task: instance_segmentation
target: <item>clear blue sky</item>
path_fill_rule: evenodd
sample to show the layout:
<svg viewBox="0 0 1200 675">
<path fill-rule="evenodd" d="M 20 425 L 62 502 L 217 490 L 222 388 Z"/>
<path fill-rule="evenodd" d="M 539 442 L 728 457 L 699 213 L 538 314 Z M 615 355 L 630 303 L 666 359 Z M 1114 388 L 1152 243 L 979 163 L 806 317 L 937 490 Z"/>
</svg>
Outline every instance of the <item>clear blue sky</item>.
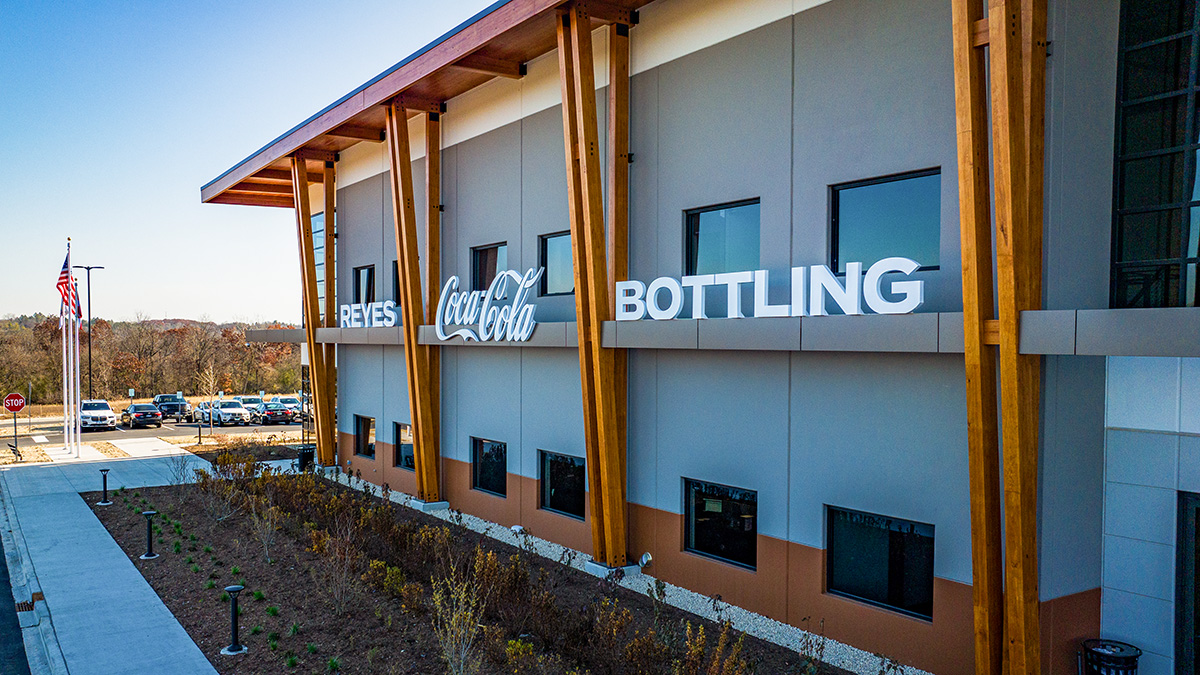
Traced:
<svg viewBox="0 0 1200 675">
<path fill-rule="evenodd" d="M 93 273 L 93 315 L 110 319 L 157 318 L 300 321 L 299 271 L 294 215 L 290 209 L 199 204 L 199 188 L 277 136 L 490 4 L 489 0 L 357 0 L 340 4 L 307 0 L 247 2 L 55 2 L 4 0 L 0 2 L 0 129 L 5 158 L 0 167 L 0 316 L 59 311 L 54 285 L 71 236 L 74 263 L 107 266 Z"/>
</svg>

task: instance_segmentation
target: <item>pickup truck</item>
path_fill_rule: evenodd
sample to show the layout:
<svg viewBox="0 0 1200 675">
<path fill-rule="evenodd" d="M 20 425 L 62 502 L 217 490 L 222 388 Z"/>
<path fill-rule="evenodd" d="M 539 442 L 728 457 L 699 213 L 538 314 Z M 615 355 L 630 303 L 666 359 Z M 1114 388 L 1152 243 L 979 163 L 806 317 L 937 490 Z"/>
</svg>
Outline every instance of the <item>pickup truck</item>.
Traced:
<svg viewBox="0 0 1200 675">
<path fill-rule="evenodd" d="M 181 396 L 177 394 L 162 394 L 154 396 L 153 403 L 160 411 L 163 418 L 175 418 L 176 422 L 181 422 L 190 416 L 191 408 L 190 404 Z"/>
</svg>

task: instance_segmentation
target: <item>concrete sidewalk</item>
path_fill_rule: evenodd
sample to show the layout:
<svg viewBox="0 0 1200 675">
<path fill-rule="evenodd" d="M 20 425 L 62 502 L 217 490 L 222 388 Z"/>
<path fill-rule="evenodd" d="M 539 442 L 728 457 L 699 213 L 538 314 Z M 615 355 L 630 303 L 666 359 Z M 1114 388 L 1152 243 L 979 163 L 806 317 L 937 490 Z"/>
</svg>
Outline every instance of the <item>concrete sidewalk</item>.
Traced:
<svg viewBox="0 0 1200 675">
<path fill-rule="evenodd" d="M 32 672 L 79 675 L 127 673 L 216 673 L 215 669 L 77 493 L 100 489 L 100 468 L 109 468 L 109 487 L 148 487 L 169 484 L 172 471 L 169 457 L 154 456 L 7 467 L 0 470 L 0 530 L 3 534 L 16 602 L 35 600 L 33 610 L 18 613 Z M 208 466 L 205 461 L 186 452 L 195 468 Z"/>
</svg>

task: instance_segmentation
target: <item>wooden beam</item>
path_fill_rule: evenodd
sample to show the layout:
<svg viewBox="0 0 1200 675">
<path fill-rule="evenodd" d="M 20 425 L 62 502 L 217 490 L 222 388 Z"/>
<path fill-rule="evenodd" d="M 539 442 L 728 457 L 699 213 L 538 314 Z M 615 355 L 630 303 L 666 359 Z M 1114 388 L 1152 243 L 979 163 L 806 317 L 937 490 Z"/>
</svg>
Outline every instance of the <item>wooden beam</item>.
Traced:
<svg viewBox="0 0 1200 675">
<path fill-rule="evenodd" d="M 315 258 L 308 188 L 307 164 L 302 157 L 292 157 L 297 226 L 301 261 L 305 337 L 310 360 L 310 377 L 313 393 L 313 408 L 317 431 L 317 456 L 321 464 L 328 466 L 336 463 L 335 435 L 331 432 L 332 418 L 328 416 L 326 382 L 325 352 L 322 345 L 316 342 L 316 329 L 320 323 L 320 310 L 317 296 Z"/>
<path fill-rule="evenodd" d="M 440 191 L 441 167 L 440 156 L 441 150 L 440 113 L 425 113 L 426 217 L 425 281 L 426 291 L 426 322 L 434 325 L 440 294 L 440 266 L 441 204 Z M 431 442 L 440 455 L 440 396 L 441 392 L 440 367 L 441 346 L 429 346 L 427 350 L 429 363 L 428 387 L 431 399 L 431 416 L 435 423 L 431 430 L 432 437 Z"/>
<path fill-rule="evenodd" d="M 588 14 L 590 18 L 605 23 L 618 23 L 628 26 L 632 26 L 638 24 L 638 12 L 623 6 L 597 0 L 575 0 L 567 6 L 580 8 Z"/>
<path fill-rule="evenodd" d="M 973 19 L 970 25 L 971 31 L 971 45 L 974 47 L 982 47 L 988 44 L 990 37 L 990 31 L 987 18 Z"/>
<path fill-rule="evenodd" d="M 603 322 L 611 318 L 605 249 L 605 229 L 598 132 L 590 16 L 585 6 L 576 5 L 569 13 L 578 150 L 579 180 L 576 185 L 579 195 L 580 216 L 572 224 L 572 237 L 581 240 L 586 253 L 584 283 L 587 288 L 587 324 L 578 327 L 592 362 L 593 389 L 599 462 L 600 486 L 602 490 L 606 565 L 613 567 L 623 566 L 627 561 L 626 513 L 617 428 L 613 350 L 601 347 L 601 330 Z"/>
<path fill-rule="evenodd" d="M 435 443 L 437 422 L 432 415 L 429 369 L 428 346 L 419 344 L 418 330 L 424 319 L 418 252 L 417 231 L 407 118 L 404 108 L 395 102 L 387 108 L 387 146 L 391 171 L 390 175 L 398 272 L 401 290 L 400 305 L 404 338 L 408 398 L 411 415 L 418 498 L 425 501 L 440 500 L 439 461 Z"/>
<path fill-rule="evenodd" d="M 628 236 L 629 214 L 629 95 L 630 58 L 629 25 L 614 23 L 608 27 L 609 46 L 606 157 L 607 161 L 608 267 L 607 285 L 611 293 L 608 316 L 615 316 L 615 282 L 628 280 L 629 244 Z M 618 472 L 621 477 L 622 501 L 625 501 L 628 416 L 628 351 L 617 348 L 614 352 L 614 382 L 616 421 L 620 465 Z"/>
<path fill-rule="evenodd" d="M 353 124 L 345 124 L 325 133 L 329 136 L 373 142 L 383 142 L 385 135 L 384 130 L 371 127 Z"/>
<path fill-rule="evenodd" d="M 526 75 L 526 69 L 523 63 L 490 57 L 479 53 L 474 53 L 454 62 L 453 67 L 475 72 L 513 79 L 518 79 Z"/>
<path fill-rule="evenodd" d="M 318 162 L 327 162 L 336 161 L 337 155 L 335 152 L 305 148 L 301 148 L 292 153 L 292 157 Z M 319 182 L 323 179 L 319 173 L 309 182 Z"/>
<path fill-rule="evenodd" d="M 281 181 L 291 186 L 293 178 L 290 170 L 269 168 L 265 168 L 260 170 L 245 180 L 252 181 L 256 182 L 263 181 Z M 308 179 L 310 183 L 315 182 L 320 182 L 323 178 L 318 175 L 310 175 Z"/>
<path fill-rule="evenodd" d="M 295 203 L 292 197 L 281 195 L 268 195 L 257 193 L 247 193 L 231 191 L 226 192 L 212 199 L 209 203 L 253 206 L 266 206 L 271 207 L 294 208 Z"/>
<path fill-rule="evenodd" d="M 994 341 L 988 339 L 989 323 L 994 322 L 992 250 L 986 64 L 984 51 L 975 48 L 974 33 L 983 13 L 982 0 L 952 0 L 952 21 L 964 316 L 964 353 L 966 384 L 974 625 L 974 659 L 976 672 L 982 675 L 1003 674 L 1004 622 L 999 443 L 997 420 L 997 378 L 995 349 L 986 345 L 998 343 L 998 323 Z"/>
<path fill-rule="evenodd" d="M 571 235 L 580 374 L 585 443 L 587 494 L 590 506 L 590 525 L 593 546 L 592 559 L 602 563 L 608 559 L 606 548 L 604 494 L 600 467 L 595 388 L 588 325 L 589 320 L 589 286 L 586 282 L 587 268 L 587 254 L 582 232 L 583 205 L 580 185 L 579 138 L 575 76 L 570 14 L 564 10 L 558 14 L 556 27 L 559 59 L 568 200 Z"/>
<path fill-rule="evenodd" d="M 1020 311 L 1032 308 L 1030 285 L 1040 289 L 1040 278 L 1035 278 L 1030 253 L 1039 249 L 1030 223 L 1027 154 L 1022 0 L 990 0 L 988 12 L 990 35 L 990 70 L 998 296 L 1000 383 L 1004 501 L 1006 639 L 1009 674 L 1040 673 L 1040 641 L 1037 549 L 1038 401 L 1041 357 L 1019 354 L 1018 334 Z"/>
<path fill-rule="evenodd" d="M 285 185 L 274 183 L 261 183 L 244 181 L 234 186 L 231 191 L 246 193 L 254 193 L 284 195 L 293 195 L 293 190 L 291 185 Z"/>
<path fill-rule="evenodd" d="M 407 93 L 400 93 L 391 99 L 387 104 L 388 106 L 401 108 L 408 111 L 430 113 L 429 112 L 441 113 L 445 112 L 445 102 L 434 100 Z"/>
</svg>

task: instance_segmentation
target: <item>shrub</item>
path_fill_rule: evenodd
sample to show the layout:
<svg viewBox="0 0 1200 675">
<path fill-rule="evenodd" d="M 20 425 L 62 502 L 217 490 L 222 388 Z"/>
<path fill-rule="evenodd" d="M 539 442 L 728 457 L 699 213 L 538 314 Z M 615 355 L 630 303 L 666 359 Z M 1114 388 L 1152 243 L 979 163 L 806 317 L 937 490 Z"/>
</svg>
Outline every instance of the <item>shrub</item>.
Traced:
<svg viewBox="0 0 1200 675">
<path fill-rule="evenodd" d="M 298 664 L 298 657 L 293 654 L 286 657 L 285 661 L 286 667 L 291 668 L 295 668 Z"/>
<path fill-rule="evenodd" d="M 288 631 L 288 636 L 294 636 L 298 634 L 300 629 L 298 623 L 294 622 L 290 627 Z"/>
<path fill-rule="evenodd" d="M 678 675 L 690 675 L 696 673 L 705 673 L 709 675 L 748 675 L 751 671 L 751 665 L 740 656 L 746 634 L 740 634 L 730 649 L 730 642 L 732 627 L 728 620 L 721 623 L 721 631 L 717 643 L 710 653 L 707 647 L 707 642 L 703 625 L 694 631 L 691 623 L 687 625 L 684 655 L 673 663 L 673 674 Z"/>
<path fill-rule="evenodd" d="M 277 640 L 273 640 L 269 639 L 268 642 L 268 646 L 271 651 L 276 651 L 278 646 Z"/>
<path fill-rule="evenodd" d="M 198 573 L 202 570 L 201 569 L 199 565 L 193 564 L 191 567 L 191 571 L 194 573 Z"/>
<path fill-rule="evenodd" d="M 203 552 L 207 554 L 211 554 L 213 550 L 211 546 L 207 545 L 202 548 Z"/>
<path fill-rule="evenodd" d="M 340 671 L 340 660 L 336 657 L 331 657 L 327 663 L 327 670 L 331 672 Z"/>
<path fill-rule="evenodd" d="M 318 652 L 317 646 L 313 643 L 306 643 L 306 649 L 309 654 L 314 654 Z"/>
<path fill-rule="evenodd" d="M 268 634 L 267 639 L 271 641 L 278 641 L 280 637 L 280 633 L 272 631 Z"/>
<path fill-rule="evenodd" d="M 206 586 L 207 589 L 211 589 L 215 588 L 215 582 L 211 579 L 207 581 Z"/>
<path fill-rule="evenodd" d="M 433 581 L 433 626 L 451 675 L 463 675 L 474 672 L 478 669 L 479 655 L 476 640 L 479 633 L 485 602 L 476 583 L 475 567 L 470 574 L 464 573 L 459 566 L 451 563 L 446 577 Z"/>
<path fill-rule="evenodd" d="M 261 601 L 265 598 L 265 594 L 260 590 L 255 590 L 252 594 L 253 599 L 256 601 Z"/>
<path fill-rule="evenodd" d="M 263 625 L 256 625 L 250 629 L 250 635 L 256 635 L 264 631 Z"/>
<path fill-rule="evenodd" d="M 269 606 L 265 609 L 267 614 L 273 617 L 278 616 L 279 612 L 279 608 L 276 606 Z"/>
<path fill-rule="evenodd" d="M 178 540 L 173 543 L 173 552 L 177 554 L 182 552 L 182 543 Z"/>
<path fill-rule="evenodd" d="M 226 592 L 222 592 L 219 597 L 220 602 L 227 602 L 230 600 L 230 596 Z"/>
<path fill-rule="evenodd" d="M 185 560 L 186 565 L 187 564 L 191 564 L 195 561 L 194 560 L 192 556 L 188 556 Z"/>
<path fill-rule="evenodd" d="M 237 576 L 240 572 L 240 568 L 236 565 L 231 568 L 231 571 L 232 575 Z"/>
</svg>

